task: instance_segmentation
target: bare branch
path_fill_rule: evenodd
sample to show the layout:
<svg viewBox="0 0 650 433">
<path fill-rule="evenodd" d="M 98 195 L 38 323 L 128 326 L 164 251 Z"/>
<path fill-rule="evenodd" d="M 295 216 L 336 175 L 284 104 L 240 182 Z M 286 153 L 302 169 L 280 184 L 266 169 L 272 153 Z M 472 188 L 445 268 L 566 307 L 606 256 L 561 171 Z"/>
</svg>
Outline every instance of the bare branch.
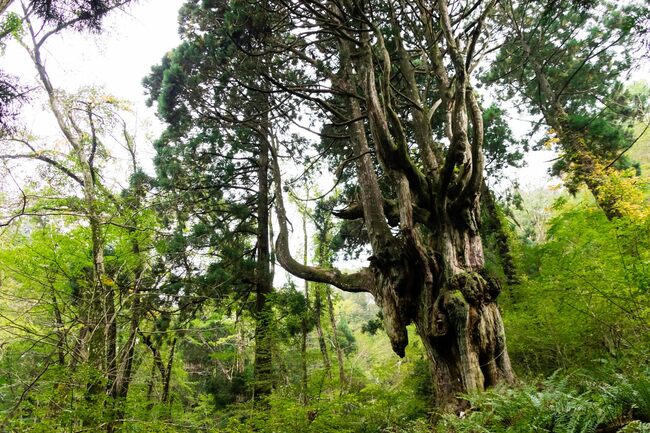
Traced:
<svg viewBox="0 0 650 433">
<path fill-rule="evenodd" d="M 290 251 L 286 212 L 283 198 L 282 181 L 277 152 L 277 147 L 272 143 L 268 143 L 271 154 L 273 178 L 276 196 L 277 217 L 280 229 L 276 243 L 276 250 L 278 261 L 290 273 L 300 278 L 311 281 L 320 282 L 333 285 L 345 291 L 352 292 L 367 292 L 372 293 L 372 274 L 369 268 L 365 268 L 355 273 L 345 274 L 334 268 L 315 267 L 302 264 L 293 258 Z"/>
</svg>

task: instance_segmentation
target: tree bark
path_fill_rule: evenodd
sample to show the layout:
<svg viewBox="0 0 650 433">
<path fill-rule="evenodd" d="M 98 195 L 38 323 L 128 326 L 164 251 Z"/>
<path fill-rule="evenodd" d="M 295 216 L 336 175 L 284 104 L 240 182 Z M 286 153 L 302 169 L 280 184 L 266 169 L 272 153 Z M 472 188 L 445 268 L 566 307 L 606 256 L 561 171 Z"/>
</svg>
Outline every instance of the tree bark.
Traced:
<svg viewBox="0 0 650 433">
<path fill-rule="evenodd" d="M 507 350 L 503 325 L 499 310 L 495 300 L 500 290 L 500 286 L 497 280 L 485 274 L 481 267 L 478 271 L 471 270 L 477 268 L 460 268 L 457 272 L 444 280 L 437 289 L 438 295 L 433 303 L 427 292 L 421 293 L 415 316 L 416 329 L 423 342 L 432 365 L 432 369 L 436 386 L 436 400 L 439 406 L 452 408 L 459 403 L 454 399 L 457 394 L 469 391 L 482 390 L 501 382 L 512 383 L 514 379 Z M 467 245 L 460 236 L 450 236 L 451 242 L 450 248 L 468 250 Z"/>
<path fill-rule="evenodd" d="M 301 322 L 301 374 L 301 403 L 305 406 L 308 402 L 308 377 L 307 354 L 307 339 L 309 330 L 308 325 L 308 320 L 310 315 L 309 284 L 309 280 L 304 280 L 304 286 L 305 308 Z M 308 242 L 306 209 L 302 209 L 302 213 L 303 247 L 303 264 L 308 265 Z"/>
<path fill-rule="evenodd" d="M 347 381 L 345 371 L 344 360 L 344 356 L 343 351 L 340 345 L 338 332 L 331 293 L 329 286 L 326 290 L 326 296 L 327 300 L 330 325 L 332 329 L 333 343 L 337 356 L 339 376 L 341 390 L 343 390 L 346 386 Z"/>
<path fill-rule="evenodd" d="M 321 287 L 316 286 L 315 291 L 314 310 L 315 324 L 317 332 L 319 346 L 323 361 L 323 366 L 327 373 L 331 376 L 331 365 L 328 352 L 321 321 L 322 313 L 322 298 Z"/>
<path fill-rule="evenodd" d="M 267 297 L 272 291 L 272 285 L 270 269 L 269 224 L 269 181 L 268 177 L 269 157 L 269 138 L 270 134 L 268 121 L 266 117 L 262 124 L 259 138 L 260 146 L 258 162 L 258 185 L 257 210 L 258 216 L 257 239 L 257 267 L 255 317 L 256 322 L 255 335 L 255 349 L 254 372 L 255 377 L 254 392 L 255 398 L 262 397 L 270 393 L 272 388 L 272 338 L 270 334 L 271 318 L 270 307 L 267 302 Z M 263 96 L 266 106 L 268 106 L 267 96 Z"/>
</svg>

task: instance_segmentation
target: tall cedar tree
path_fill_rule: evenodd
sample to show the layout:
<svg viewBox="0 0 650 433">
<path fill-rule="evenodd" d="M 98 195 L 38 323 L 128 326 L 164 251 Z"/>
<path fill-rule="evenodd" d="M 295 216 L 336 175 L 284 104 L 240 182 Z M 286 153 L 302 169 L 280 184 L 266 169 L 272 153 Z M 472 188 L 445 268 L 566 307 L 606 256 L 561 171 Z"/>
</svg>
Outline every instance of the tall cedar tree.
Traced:
<svg viewBox="0 0 650 433">
<path fill-rule="evenodd" d="M 189 1 L 181 10 L 181 35 L 184 42 L 165 57 L 144 82 L 152 103 L 157 101 L 159 116 L 170 125 L 156 143 L 156 164 L 160 186 L 168 193 L 167 213 L 172 209 L 180 236 L 186 227 L 190 233 L 180 244 L 180 249 L 208 253 L 209 263 L 206 267 L 187 265 L 188 273 L 204 281 L 204 291 L 216 291 L 222 295 L 230 293 L 246 304 L 251 293 L 255 295 L 251 308 L 256 321 L 255 338 L 255 395 L 266 395 L 272 387 L 271 342 L 271 310 L 267 299 L 272 290 L 273 277 L 270 266 L 269 212 L 270 203 L 268 110 L 268 100 L 264 93 L 250 90 L 263 85 L 259 78 L 266 66 L 264 57 L 250 58 L 238 51 L 237 44 L 256 51 L 266 35 L 256 30 L 264 25 L 254 21 L 264 15 L 242 15 L 236 9 L 226 14 L 226 3 L 214 2 L 208 7 Z M 235 42 L 225 29 L 233 27 L 242 28 Z M 189 291 L 196 294 L 196 287 Z"/>
</svg>

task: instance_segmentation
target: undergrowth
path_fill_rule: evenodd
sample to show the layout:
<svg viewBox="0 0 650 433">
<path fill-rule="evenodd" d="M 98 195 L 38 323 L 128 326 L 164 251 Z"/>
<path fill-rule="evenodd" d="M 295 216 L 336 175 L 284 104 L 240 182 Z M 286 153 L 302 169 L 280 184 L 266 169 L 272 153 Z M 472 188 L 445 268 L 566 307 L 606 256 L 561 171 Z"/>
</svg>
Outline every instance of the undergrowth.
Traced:
<svg viewBox="0 0 650 433">
<path fill-rule="evenodd" d="M 610 375 L 609 380 L 594 379 L 595 374 L 576 373 L 562 377 L 555 375 L 548 379 L 537 383 L 526 383 L 514 388 L 498 388 L 479 394 L 468 395 L 464 397 L 471 404 L 471 409 L 459 415 L 446 413 L 437 424 L 437 431 L 441 433 L 519 433 L 540 432 L 569 433 L 615 432 L 636 433 L 650 432 L 650 370 L 641 374 L 629 378 L 621 374 Z"/>
</svg>

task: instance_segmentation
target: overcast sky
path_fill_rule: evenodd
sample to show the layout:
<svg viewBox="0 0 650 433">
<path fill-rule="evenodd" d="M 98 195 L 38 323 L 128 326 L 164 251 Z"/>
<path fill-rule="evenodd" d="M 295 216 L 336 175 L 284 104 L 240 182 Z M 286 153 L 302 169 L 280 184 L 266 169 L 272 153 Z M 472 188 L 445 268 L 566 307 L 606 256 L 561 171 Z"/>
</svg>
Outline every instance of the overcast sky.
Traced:
<svg viewBox="0 0 650 433">
<path fill-rule="evenodd" d="M 73 91 L 84 85 L 102 85 L 116 96 L 132 100 L 137 103 L 144 103 L 141 80 L 149 71 L 152 65 L 158 63 L 164 54 L 179 43 L 177 17 L 182 0 L 140 0 L 123 10 L 111 12 L 105 20 L 103 32 L 96 35 L 66 30 L 48 40 L 44 50 L 48 71 L 55 85 Z M 0 60 L 6 69 L 23 78 L 35 77 L 34 69 L 20 46 L 10 43 L 5 54 Z M 18 1 L 11 8 L 18 10 Z"/>
<path fill-rule="evenodd" d="M 153 153 L 150 140 L 161 132 L 162 126 L 155 117 L 155 109 L 146 107 L 142 80 L 149 72 L 152 66 L 159 63 L 164 54 L 179 44 L 177 17 L 184 0 L 139 0 L 123 10 L 114 11 L 105 18 L 102 32 L 98 34 L 79 33 L 67 30 L 48 39 L 43 49 L 44 62 L 54 86 L 72 93 L 86 86 L 102 86 L 107 93 L 131 103 L 134 115 L 131 120 L 133 133 L 138 133 L 136 137 L 143 166 L 151 172 Z M 4 56 L 0 56 L 0 64 L 6 72 L 19 77 L 22 84 L 38 87 L 37 74 L 25 50 L 17 42 L 8 42 Z M 29 131 L 41 137 L 55 138 L 59 133 L 51 115 L 42 109 L 42 94 L 33 94 L 32 104 L 23 107 L 23 121 Z M 10 8 L 20 14 L 20 4 L 17 0 Z M 119 158 L 119 149 L 113 154 Z"/>
</svg>

